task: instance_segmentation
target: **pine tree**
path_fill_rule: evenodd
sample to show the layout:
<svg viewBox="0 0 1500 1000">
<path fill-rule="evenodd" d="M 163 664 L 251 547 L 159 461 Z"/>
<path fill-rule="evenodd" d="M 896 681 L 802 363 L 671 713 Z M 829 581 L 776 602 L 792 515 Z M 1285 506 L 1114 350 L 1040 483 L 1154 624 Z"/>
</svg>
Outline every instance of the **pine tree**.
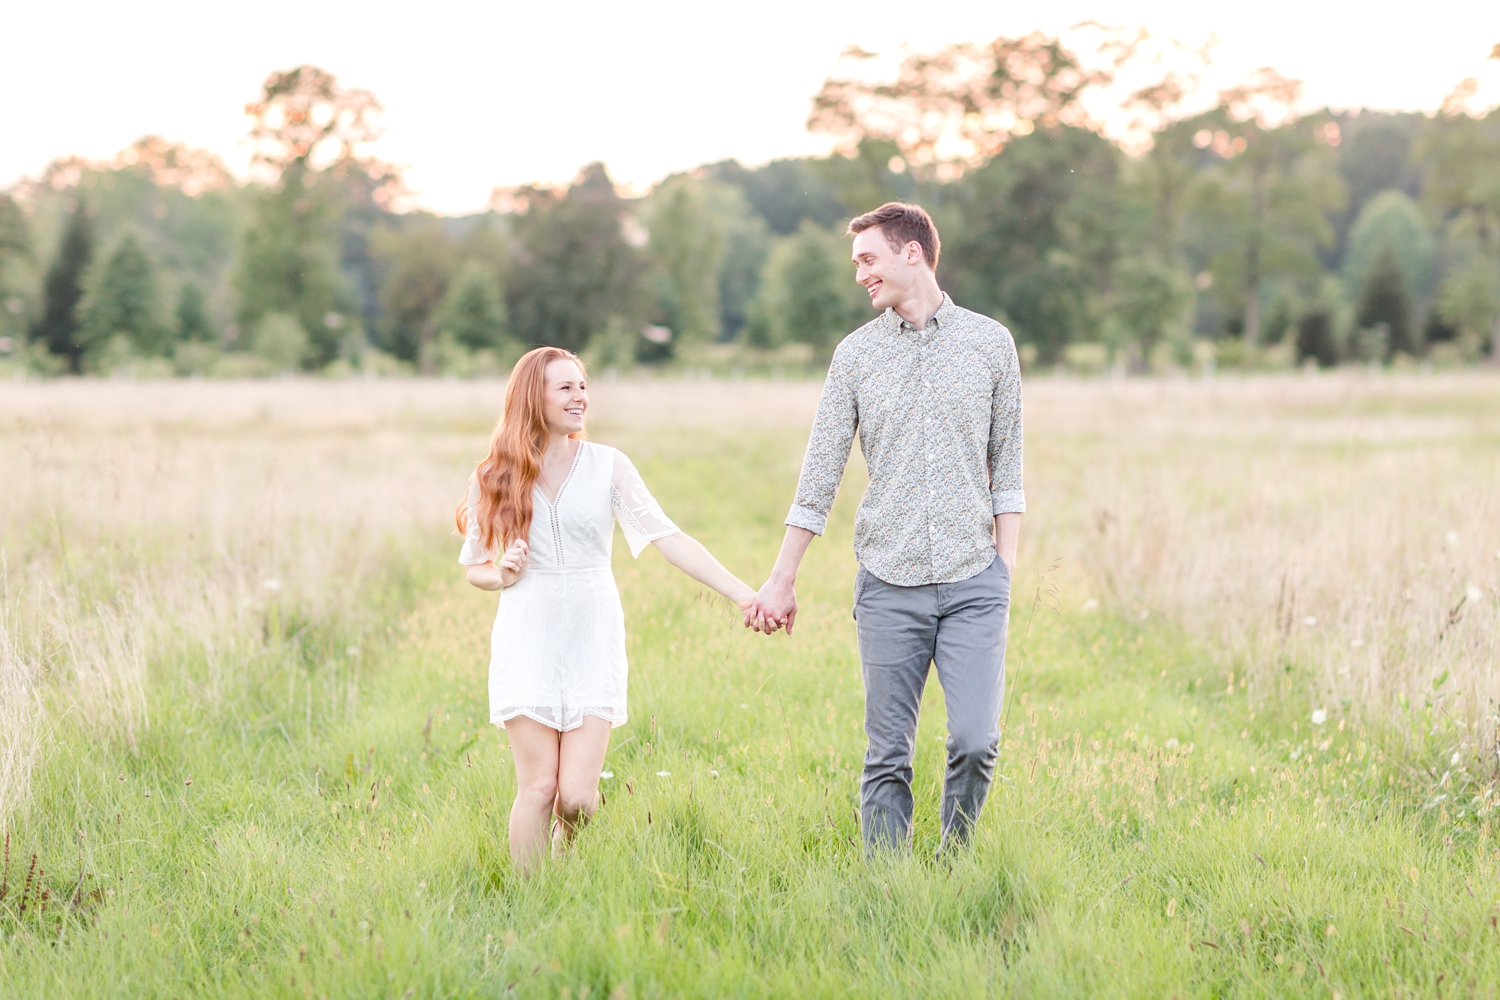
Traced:
<svg viewBox="0 0 1500 1000">
<path fill-rule="evenodd" d="M 94 246 L 93 228 L 85 206 L 80 203 L 70 216 L 58 250 L 45 279 L 43 316 L 32 328 L 32 339 L 43 343 L 51 353 L 67 359 L 71 370 L 79 371 L 84 346 L 79 337 L 79 307 L 83 294 L 83 276 L 92 259 Z"/>
<path fill-rule="evenodd" d="M 1366 280 L 1359 304 L 1356 319 L 1360 329 L 1373 329 L 1383 324 L 1387 331 L 1388 353 L 1402 351 L 1410 355 L 1418 354 L 1419 348 L 1414 333 L 1406 280 L 1393 249 L 1388 243 L 1382 250 Z"/>
<path fill-rule="evenodd" d="M 162 356 L 169 352 L 172 332 L 163 321 L 161 299 L 155 271 L 149 258 L 134 236 L 127 234 L 107 260 L 82 305 L 81 330 L 87 352 L 98 352 L 116 336 L 125 336 L 133 353 L 145 356 Z"/>
</svg>

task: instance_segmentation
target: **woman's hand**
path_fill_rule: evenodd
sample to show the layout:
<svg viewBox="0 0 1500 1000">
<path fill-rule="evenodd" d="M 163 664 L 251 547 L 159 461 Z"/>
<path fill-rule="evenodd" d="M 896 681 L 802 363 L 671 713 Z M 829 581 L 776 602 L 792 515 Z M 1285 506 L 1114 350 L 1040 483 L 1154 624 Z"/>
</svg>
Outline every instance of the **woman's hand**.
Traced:
<svg viewBox="0 0 1500 1000">
<path fill-rule="evenodd" d="M 502 555 L 496 564 L 500 570 L 501 583 L 502 589 L 514 585 L 525 570 L 529 561 L 529 545 L 525 539 L 517 539 Z"/>
</svg>

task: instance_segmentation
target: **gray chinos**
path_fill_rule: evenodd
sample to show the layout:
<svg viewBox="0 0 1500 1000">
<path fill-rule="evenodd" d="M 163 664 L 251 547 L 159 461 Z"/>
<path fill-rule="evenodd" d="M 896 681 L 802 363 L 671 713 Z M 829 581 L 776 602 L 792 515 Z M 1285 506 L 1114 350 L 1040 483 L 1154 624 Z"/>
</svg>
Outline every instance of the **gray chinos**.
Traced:
<svg viewBox="0 0 1500 1000">
<path fill-rule="evenodd" d="M 918 715 L 930 664 L 934 663 L 945 695 L 949 733 L 941 812 L 942 848 L 966 842 L 987 796 L 998 754 L 1011 579 L 1004 563 L 998 557 L 985 570 L 964 581 L 904 587 L 886 583 L 861 567 L 856 577 L 854 610 L 866 697 L 865 726 L 868 742 L 861 783 L 862 828 L 867 851 L 886 849 L 904 851 L 910 848 L 913 808 L 911 783 Z"/>
</svg>

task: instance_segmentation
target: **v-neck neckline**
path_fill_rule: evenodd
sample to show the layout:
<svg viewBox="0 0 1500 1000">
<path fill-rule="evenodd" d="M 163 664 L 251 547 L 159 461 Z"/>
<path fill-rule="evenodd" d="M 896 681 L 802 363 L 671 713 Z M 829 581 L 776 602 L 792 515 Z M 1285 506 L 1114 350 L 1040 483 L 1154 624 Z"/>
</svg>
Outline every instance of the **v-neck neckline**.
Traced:
<svg viewBox="0 0 1500 1000">
<path fill-rule="evenodd" d="M 540 482 L 541 478 L 539 473 L 538 481 L 534 486 L 535 490 L 551 510 L 555 510 L 579 463 L 585 442 L 579 440 L 569 471 L 560 485 L 554 497 L 548 498 Z"/>
</svg>

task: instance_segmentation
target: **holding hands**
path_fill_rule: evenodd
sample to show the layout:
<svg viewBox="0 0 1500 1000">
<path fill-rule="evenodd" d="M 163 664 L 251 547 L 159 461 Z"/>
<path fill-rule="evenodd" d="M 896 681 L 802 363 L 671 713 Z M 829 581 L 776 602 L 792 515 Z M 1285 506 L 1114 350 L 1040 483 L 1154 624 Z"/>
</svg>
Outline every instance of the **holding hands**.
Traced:
<svg viewBox="0 0 1500 1000">
<path fill-rule="evenodd" d="M 767 635 L 772 634 L 783 626 L 789 636 L 792 632 L 798 609 L 792 581 L 779 579 L 773 575 L 753 598 L 741 607 L 745 626 Z"/>
</svg>

